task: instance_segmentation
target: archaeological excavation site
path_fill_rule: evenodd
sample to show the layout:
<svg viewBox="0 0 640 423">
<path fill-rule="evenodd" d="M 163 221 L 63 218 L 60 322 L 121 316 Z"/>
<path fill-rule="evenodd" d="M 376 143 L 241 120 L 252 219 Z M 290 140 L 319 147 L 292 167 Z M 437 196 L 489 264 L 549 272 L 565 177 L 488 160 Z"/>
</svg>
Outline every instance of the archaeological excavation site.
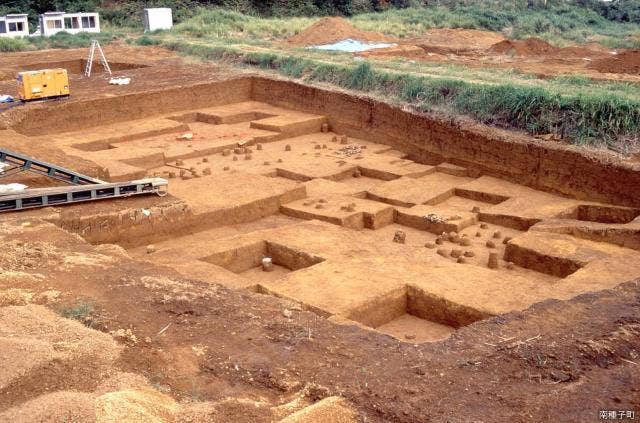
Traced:
<svg viewBox="0 0 640 423">
<path fill-rule="evenodd" d="M 130 421 L 372 422 L 550 421 L 597 421 L 599 410 L 640 410 L 640 320 L 640 163 L 608 152 L 549 142 L 461 118 L 446 119 L 328 86 L 315 86 L 257 73 L 229 71 L 211 63 L 191 63 L 157 47 L 107 47 L 114 74 L 124 72 L 133 81 L 127 86 L 107 85 L 99 70 L 90 79 L 83 76 L 85 49 L 5 54 L 0 64 L 0 91 L 10 90 L 17 70 L 65 67 L 68 71 L 73 94 L 65 100 L 33 103 L 0 111 L 1 184 L 21 184 L 29 188 L 0 195 L 0 358 L 0 421 Z"/>
</svg>

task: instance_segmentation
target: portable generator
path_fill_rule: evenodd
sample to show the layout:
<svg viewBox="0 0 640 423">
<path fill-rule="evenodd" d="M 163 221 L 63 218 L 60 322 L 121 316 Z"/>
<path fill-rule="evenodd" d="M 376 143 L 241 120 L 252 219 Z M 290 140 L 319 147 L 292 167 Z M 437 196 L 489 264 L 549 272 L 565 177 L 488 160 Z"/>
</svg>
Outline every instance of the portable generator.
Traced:
<svg viewBox="0 0 640 423">
<path fill-rule="evenodd" d="M 46 69 L 42 70 L 21 72 L 17 74 L 18 98 L 23 101 L 70 96 L 68 75 L 66 69 Z"/>
</svg>

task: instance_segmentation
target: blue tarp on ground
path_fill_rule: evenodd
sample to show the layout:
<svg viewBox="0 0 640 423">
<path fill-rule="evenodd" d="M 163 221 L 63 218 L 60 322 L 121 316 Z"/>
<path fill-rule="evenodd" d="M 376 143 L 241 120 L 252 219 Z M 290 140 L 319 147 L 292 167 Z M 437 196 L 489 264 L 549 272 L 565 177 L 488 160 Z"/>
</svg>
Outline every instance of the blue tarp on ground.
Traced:
<svg viewBox="0 0 640 423">
<path fill-rule="evenodd" d="M 309 47 L 315 49 L 336 51 L 351 52 L 360 52 L 375 49 L 391 47 L 397 45 L 394 43 L 375 43 L 363 42 L 358 40 L 350 39 L 346 39 L 332 44 L 321 45 Z"/>
</svg>

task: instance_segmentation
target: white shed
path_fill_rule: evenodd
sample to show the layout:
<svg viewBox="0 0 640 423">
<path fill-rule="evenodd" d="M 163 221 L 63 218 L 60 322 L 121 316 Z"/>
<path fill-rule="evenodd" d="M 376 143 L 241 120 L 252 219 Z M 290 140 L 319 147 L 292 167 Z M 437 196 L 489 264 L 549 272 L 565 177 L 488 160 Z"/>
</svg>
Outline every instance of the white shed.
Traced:
<svg viewBox="0 0 640 423">
<path fill-rule="evenodd" d="M 144 26 L 145 32 L 157 30 L 161 30 L 168 29 L 172 28 L 173 24 L 172 15 L 172 8 L 145 8 L 144 11 Z"/>
<path fill-rule="evenodd" d="M 29 35 L 28 20 L 27 14 L 9 14 L 5 16 L 0 16 L 0 37 L 14 37 L 27 36 Z"/>
<path fill-rule="evenodd" d="M 76 13 L 54 12 L 46 12 L 40 16 L 40 27 L 41 35 L 46 36 L 50 36 L 60 32 L 66 32 L 74 34 L 82 32 L 100 33 L 99 13 Z"/>
</svg>

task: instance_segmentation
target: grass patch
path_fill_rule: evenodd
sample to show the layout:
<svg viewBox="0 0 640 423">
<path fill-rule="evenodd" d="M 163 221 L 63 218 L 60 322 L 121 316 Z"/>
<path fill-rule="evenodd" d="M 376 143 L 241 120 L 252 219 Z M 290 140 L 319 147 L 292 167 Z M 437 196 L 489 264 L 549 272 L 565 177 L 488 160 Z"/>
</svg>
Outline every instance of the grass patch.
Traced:
<svg viewBox="0 0 640 423">
<path fill-rule="evenodd" d="M 423 111 L 437 109 L 451 113 L 468 115 L 481 122 L 498 126 L 523 130 L 533 134 L 555 133 L 577 144 L 608 145 L 621 137 L 636 137 L 640 130 L 640 99 L 627 97 L 606 89 L 595 89 L 598 85 L 594 82 L 585 87 L 583 78 L 571 78 L 559 79 L 547 88 L 537 86 L 518 85 L 507 82 L 491 84 L 485 84 L 450 78 L 415 75 L 378 69 L 366 61 L 357 65 L 329 63 L 323 61 L 269 52 L 248 52 L 229 46 L 211 46 L 180 41 L 172 41 L 164 45 L 182 53 L 208 59 L 225 59 L 232 62 L 274 71 L 286 76 L 299 78 L 303 77 L 306 81 L 330 83 L 345 88 L 365 92 L 408 103 Z"/>
<path fill-rule="evenodd" d="M 159 38 L 155 38 L 147 35 L 143 35 L 136 40 L 136 44 L 142 46 L 148 46 L 157 45 L 161 44 L 161 40 Z"/>
<path fill-rule="evenodd" d="M 381 32 L 401 38 L 425 35 L 426 31 L 432 28 L 454 28 L 477 29 L 501 32 L 511 38 L 540 37 L 559 45 L 597 41 L 613 47 L 633 47 L 637 42 L 633 37 L 640 29 L 639 25 L 632 23 L 622 23 L 610 21 L 588 8 L 562 3 L 550 3 L 549 7 L 527 8 L 513 2 L 498 2 L 480 1 L 475 4 L 458 4 L 447 7 L 440 6 L 415 7 L 403 9 L 390 9 L 381 13 L 367 13 L 355 16 L 351 21 L 355 26 L 361 29 Z"/>
<path fill-rule="evenodd" d="M 109 32 L 93 33 L 83 33 L 73 34 L 61 32 L 49 37 L 40 37 L 40 36 L 16 38 L 0 38 L 0 52 L 15 52 L 48 49 L 65 49 L 89 47 L 92 39 L 97 39 L 102 45 L 106 45 L 116 40 L 122 36 L 121 34 Z"/>
<path fill-rule="evenodd" d="M 208 37 L 219 38 L 231 38 L 244 39 L 248 38 L 259 39 L 284 39 L 298 33 L 306 28 L 314 22 L 314 18 L 299 17 L 285 18 L 260 18 L 243 14 L 238 12 L 217 8 L 200 8 L 194 16 L 175 26 L 173 31 L 195 38 L 204 38 Z"/>
<path fill-rule="evenodd" d="M 541 37 L 560 46 L 569 44 L 596 41 L 612 47 L 636 48 L 640 42 L 634 35 L 640 31 L 640 25 L 633 23 L 622 23 L 608 20 L 591 9 L 569 4 L 551 2 L 548 7 L 529 8 L 513 2 L 483 0 L 473 3 L 460 3 L 447 6 L 432 5 L 404 8 L 390 8 L 382 12 L 361 13 L 351 18 L 352 24 L 360 29 L 380 32 L 400 38 L 422 36 L 431 28 L 455 28 L 478 29 L 500 32 L 511 38 Z M 195 8 L 192 16 L 174 27 L 174 32 L 195 38 L 221 38 L 281 40 L 303 31 L 318 18 L 299 17 L 277 18 L 262 18 L 219 8 Z"/>
<path fill-rule="evenodd" d="M 15 52 L 24 51 L 29 48 L 29 43 L 25 39 L 21 38 L 6 38 L 2 37 L 4 38 L 0 38 L 0 52 Z"/>
<path fill-rule="evenodd" d="M 64 307 L 60 312 L 61 315 L 66 318 L 76 320 L 88 326 L 91 326 L 92 320 L 91 318 L 95 312 L 93 305 L 89 302 L 78 300 L 75 304 L 68 306 Z"/>
<path fill-rule="evenodd" d="M 88 33 L 84 32 L 76 34 L 72 34 L 64 32 L 61 32 L 49 37 L 30 37 L 29 40 L 32 44 L 38 48 L 52 48 L 67 49 L 74 48 L 89 47 L 92 39 L 97 39 L 102 45 L 106 45 L 114 41 L 119 38 L 119 35 L 110 32 L 92 33 Z"/>
</svg>

